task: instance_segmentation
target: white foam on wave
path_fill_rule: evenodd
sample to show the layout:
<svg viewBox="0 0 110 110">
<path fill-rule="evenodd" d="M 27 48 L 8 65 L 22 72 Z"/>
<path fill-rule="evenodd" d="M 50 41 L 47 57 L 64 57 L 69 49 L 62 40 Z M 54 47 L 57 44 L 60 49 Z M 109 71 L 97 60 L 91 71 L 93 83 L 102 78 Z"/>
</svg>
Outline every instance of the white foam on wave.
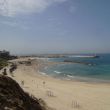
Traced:
<svg viewBox="0 0 110 110">
<path fill-rule="evenodd" d="M 40 72 L 40 74 L 44 75 L 48 75 L 46 73 L 42 72 Z"/>
<path fill-rule="evenodd" d="M 68 78 L 73 78 L 75 77 L 71 75 L 67 75 Z"/>
<path fill-rule="evenodd" d="M 60 74 L 62 72 L 56 71 L 54 71 L 55 73 Z"/>
</svg>

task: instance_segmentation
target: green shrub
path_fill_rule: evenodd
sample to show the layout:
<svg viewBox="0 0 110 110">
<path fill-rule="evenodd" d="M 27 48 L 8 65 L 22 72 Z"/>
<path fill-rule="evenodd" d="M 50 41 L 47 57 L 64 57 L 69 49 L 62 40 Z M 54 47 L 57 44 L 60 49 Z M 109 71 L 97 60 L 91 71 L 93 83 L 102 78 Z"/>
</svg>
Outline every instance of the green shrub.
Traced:
<svg viewBox="0 0 110 110">
<path fill-rule="evenodd" d="M 0 58 L 0 69 L 1 69 L 6 66 L 8 65 L 8 61 L 6 59 Z"/>
</svg>

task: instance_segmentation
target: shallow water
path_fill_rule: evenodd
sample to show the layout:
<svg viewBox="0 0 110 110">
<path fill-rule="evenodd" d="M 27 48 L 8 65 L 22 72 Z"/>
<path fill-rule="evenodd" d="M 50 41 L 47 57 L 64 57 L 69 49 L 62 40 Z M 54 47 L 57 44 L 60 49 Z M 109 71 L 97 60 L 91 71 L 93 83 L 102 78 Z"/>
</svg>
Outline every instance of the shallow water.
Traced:
<svg viewBox="0 0 110 110">
<path fill-rule="evenodd" d="M 100 58 L 92 58 L 80 57 L 76 57 L 72 56 L 72 57 L 67 56 L 66 58 L 53 58 L 49 59 L 49 61 L 60 62 L 65 61 L 63 60 L 67 60 L 77 62 L 82 62 L 80 63 L 64 64 L 60 64 L 49 67 L 43 69 L 42 71 L 49 75 L 51 75 L 55 77 L 65 78 L 70 79 L 79 78 L 84 80 L 88 78 L 94 80 L 94 79 L 103 80 L 109 81 L 110 79 L 110 54 L 99 54 Z M 86 62 L 89 65 L 85 65 Z"/>
</svg>

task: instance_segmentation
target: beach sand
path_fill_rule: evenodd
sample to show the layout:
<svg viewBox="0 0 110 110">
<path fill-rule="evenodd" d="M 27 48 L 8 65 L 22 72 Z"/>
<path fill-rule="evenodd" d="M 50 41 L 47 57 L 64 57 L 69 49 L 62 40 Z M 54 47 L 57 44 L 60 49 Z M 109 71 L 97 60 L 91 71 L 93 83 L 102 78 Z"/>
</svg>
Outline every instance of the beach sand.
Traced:
<svg viewBox="0 0 110 110">
<path fill-rule="evenodd" d="M 34 63 L 29 66 L 29 65 L 22 64 L 18 64 L 18 65 L 17 69 L 14 72 L 14 77 L 12 77 L 9 73 L 9 76 L 16 80 L 25 91 L 34 96 L 42 99 L 46 102 L 48 106 L 55 109 L 56 110 L 110 110 L 110 84 L 108 83 L 92 83 L 76 81 L 63 80 L 50 77 L 51 76 L 42 75 L 39 73 L 39 69 L 38 69 L 40 64 L 39 64 Z M 24 59 L 23 57 L 22 59 L 20 59 L 12 61 L 13 62 L 24 61 Z M 26 61 L 28 59 L 26 58 L 25 58 Z"/>
</svg>

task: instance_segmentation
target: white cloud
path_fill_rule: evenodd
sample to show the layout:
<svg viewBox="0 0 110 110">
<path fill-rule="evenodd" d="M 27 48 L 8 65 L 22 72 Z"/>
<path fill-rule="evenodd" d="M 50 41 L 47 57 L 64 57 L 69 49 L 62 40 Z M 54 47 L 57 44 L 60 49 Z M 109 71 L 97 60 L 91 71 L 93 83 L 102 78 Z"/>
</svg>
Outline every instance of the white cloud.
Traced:
<svg viewBox="0 0 110 110">
<path fill-rule="evenodd" d="M 0 0 L 0 15 L 5 16 L 14 16 L 20 14 L 27 14 L 36 12 L 40 12 L 44 10 L 49 6 L 54 3 L 59 3 L 67 1 L 65 0 Z"/>
</svg>

